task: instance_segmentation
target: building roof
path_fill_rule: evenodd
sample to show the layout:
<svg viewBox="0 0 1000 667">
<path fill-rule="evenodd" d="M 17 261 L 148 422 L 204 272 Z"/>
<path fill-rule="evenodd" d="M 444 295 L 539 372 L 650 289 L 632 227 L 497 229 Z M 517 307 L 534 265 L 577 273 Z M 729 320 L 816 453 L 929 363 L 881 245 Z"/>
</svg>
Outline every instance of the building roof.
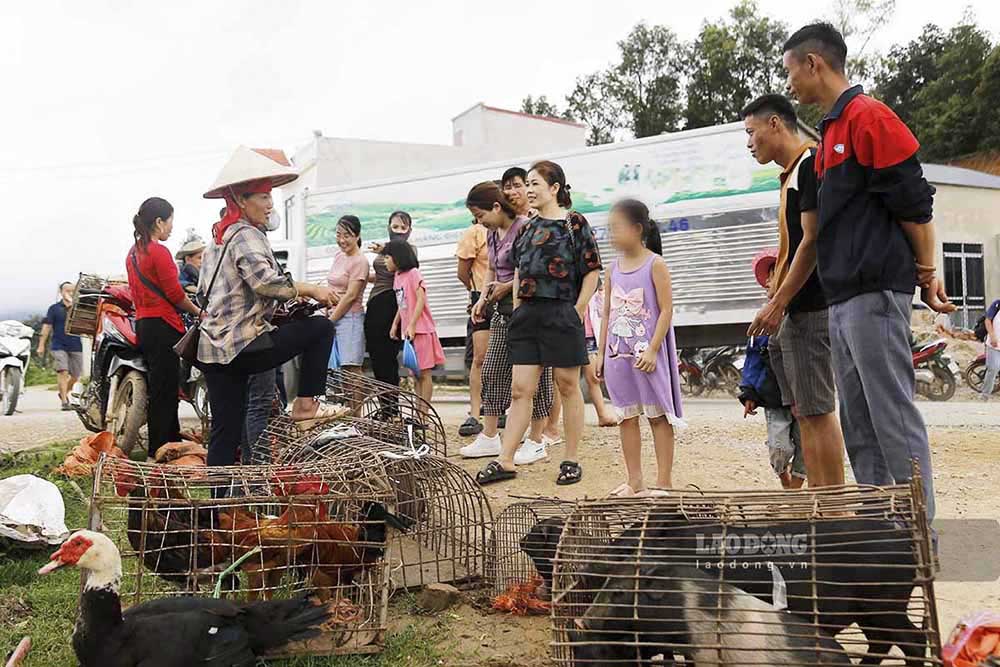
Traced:
<svg viewBox="0 0 1000 667">
<path fill-rule="evenodd" d="M 455 120 L 475 109 L 481 107 L 487 111 L 509 114 L 534 119 L 583 128 L 585 128 L 586 124 L 556 117 L 531 114 L 486 105 L 485 103 L 479 102 L 456 116 L 451 120 Z"/>
<path fill-rule="evenodd" d="M 955 166 L 936 164 L 924 164 L 923 167 L 925 176 L 929 182 L 942 185 L 947 185 L 993 189 L 1000 189 L 1000 177 L 978 171 Z"/>
</svg>

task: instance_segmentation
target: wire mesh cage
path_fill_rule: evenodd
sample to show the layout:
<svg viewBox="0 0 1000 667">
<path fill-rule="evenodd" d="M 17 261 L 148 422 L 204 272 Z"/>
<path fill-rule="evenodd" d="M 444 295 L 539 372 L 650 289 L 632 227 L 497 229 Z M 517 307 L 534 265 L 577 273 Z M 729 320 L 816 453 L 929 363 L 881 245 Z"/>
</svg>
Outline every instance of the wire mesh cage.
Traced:
<svg viewBox="0 0 1000 667">
<path fill-rule="evenodd" d="M 391 554 L 392 582 L 397 587 L 412 588 L 434 583 L 449 583 L 457 585 L 470 585 L 482 582 L 486 558 L 486 539 L 493 522 L 491 506 L 481 488 L 465 470 L 451 462 L 427 453 L 427 449 L 413 448 L 378 440 L 362 433 L 349 422 L 329 427 L 295 449 L 285 449 L 279 459 L 282 465 L 310 465 L 316 462 L 349 460 L 363 454 L 376 456 L 381 462 L 382 474 L 392 489 L 395 512 L 414 524 L 405 534 L 398 532 Z"/>
<path fill-rule="evenodd" d="M 288 646 L 282 654 L 327 654 L 377 652 L 384 646 L 389 585 L 388 558 L 389 532 L 409 530 L 413 523 L 393 512 L 393 494 L 376 457 L 361 451 L 344 455 L 337 464 L 327 462 L 308 465 L 207 467 L 164 466 L 103 457 L 96 469 L 89 526 L 108 535 L 118 545 L 124 566 L 120 595 L 124 605 L 175 595 L 220 595 L 239 600 L 284 599 L 305 593 L 312 594 L 330 613 L 317 637 Z"/>
<path fill-rule="evenodd" d="M 494 597 L 524 590 L 540 600 L 547 600 L 551 594 L 552 567 L 558 541 L 566 522 L 575 506 L 575 502 L 556 498 L 539 498 L 523 498 L 509 505 L 499 513 L 495 520 L 488 544 L 486 578 Z"/>
<path fill-rule="evenodd" d="M 552 615 L 555 663 L 562 665 L 663 665 L 682 658 L 687 665 L 850 665 L 852 656 L 862 664 L 939 665 L 941 646 L 935 605 L 931 548 L 919 477 L 909 487 L 843 487 L 807 493 L 737 492 L 675 493 L 664 497 L 580 501 L 563 525 L 554 562 Z"/>
</svg>

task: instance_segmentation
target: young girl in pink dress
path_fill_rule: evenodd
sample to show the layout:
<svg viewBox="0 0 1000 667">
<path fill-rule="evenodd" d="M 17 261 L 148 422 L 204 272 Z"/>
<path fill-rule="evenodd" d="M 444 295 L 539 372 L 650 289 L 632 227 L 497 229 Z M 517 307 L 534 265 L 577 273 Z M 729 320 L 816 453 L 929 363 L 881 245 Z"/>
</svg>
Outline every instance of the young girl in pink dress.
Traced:
<svg viewBox="0 0 1000 667">
<path fill-rule="evenodd" d="M 627 496 L 647 493 L 642 471 L 639 416 L 648 418 L 653 435 L 658 470 L 656 487 L 670 489 L 674 444 L 674 428 L 683 428 L 680 387 L 676 348 L 672 326 L 672 296 L 669 270 L 663 258 L 659 232 L 645 205 L 635 200 L 624 200 L 614 205 L 609 214 L 609 227 L 612 245 L 619 254 L 609 269 L 605 288 L 604 313 L 600 326 L 600 340 L 595 371 L 605 379 L 611 399 L 620 419 L 620 435 L 628 480 L 613 491 L 613 495 Z"/>
<path fill-rule="evenodd" d="M 429 404 L 433 395 L 432 372 L 434 367 L 445 362 L 444 352 L 436 332 L 436 327 L 427 300 L 426 288 L 413 247 L 404 241 L 389 241 L 379 253 L 385 257 L 386 268 L 395 274 L 393 287 L 397 298 L 398 310 L 389 331 L 389 337 L 398 341 L 402 336 L 411 341 L 416 352 L 420 371 L 416 374 L 416 393 Z"/>
</svg>

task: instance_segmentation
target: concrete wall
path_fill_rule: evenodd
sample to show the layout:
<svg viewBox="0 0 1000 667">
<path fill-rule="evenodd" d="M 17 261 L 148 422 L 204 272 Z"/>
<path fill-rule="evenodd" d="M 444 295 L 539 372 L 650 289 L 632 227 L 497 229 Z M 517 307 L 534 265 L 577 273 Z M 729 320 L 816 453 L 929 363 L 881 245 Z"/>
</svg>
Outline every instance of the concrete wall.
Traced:
<svg viewBox="0 0 1000 667">
<path fill-rule="evenodd" d="M 491 161 L 506 158 L 560 151 L 586 146 L 586 127 L 580 124 L 554 119 L 549 119 L 491 107 L 480 103 L 453 119 L 453 143 L 457 146 L 468 147 L 476 152 L 476 161 Z"/>
<path fill-rule="evenodd" d="M 983 243 L 984 247 L 984 263 L 987 304 L 1000 296 L 1000 190 L 935 184 L 937 191 L 935 198 L 935 220 L 939 274 L 943 273 L 943 242 Z"/>
</svg>

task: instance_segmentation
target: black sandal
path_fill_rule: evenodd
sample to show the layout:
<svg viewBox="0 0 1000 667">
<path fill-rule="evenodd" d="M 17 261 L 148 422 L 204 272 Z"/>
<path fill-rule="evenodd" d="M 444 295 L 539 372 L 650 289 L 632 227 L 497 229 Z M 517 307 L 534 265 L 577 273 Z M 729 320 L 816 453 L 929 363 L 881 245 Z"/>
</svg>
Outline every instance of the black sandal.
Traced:
<svg viewBox="0 0 1000 667">
<path fill-rule="evenodd" d="M 560 465 L 560 471 L 556 481 L 557 485 L 570 485 L 580 482 L 582 478 L 582 469 L 578 462 L 570 461 L 563 461 Z"/>
<path fill-rule="evenodd" d="M 477 483 L 482 486 L 515 478 L 518 474 L 514 471 L 509 471 L 504 469 L 499 462 L 494 460 L 487 464 L 476 476 Z"/>
</svg>

